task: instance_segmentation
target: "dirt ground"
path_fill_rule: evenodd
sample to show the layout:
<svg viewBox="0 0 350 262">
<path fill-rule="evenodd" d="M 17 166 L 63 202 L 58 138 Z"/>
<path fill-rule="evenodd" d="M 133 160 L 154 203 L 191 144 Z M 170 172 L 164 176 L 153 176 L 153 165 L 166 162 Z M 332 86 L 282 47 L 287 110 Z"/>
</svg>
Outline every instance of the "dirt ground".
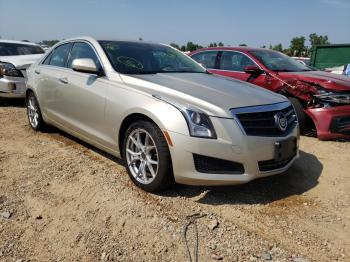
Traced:
<svg viewBox="0 0 350 262">
<path fill-rule="evenodd" d="M 199 213 L 205 216 L 197 220 L 199 240 L 199 261 L 221 260 L 226 261 L 350 261 L 350 142 L 322 142 L 310 137 L 301 137 L 301 157 L 286 174 L 258 180 L 242 186 L 222 187 L 192 187 L 180 185 L 158 195 L 142 192 L 130 182 L 120 161 L 54 128 L 46 133 L 36 133 L 28 126 L 24 105 L 21 100 L 1 100 L 0 105 L 0 261 L 188 261 L 183 236 L 183 228 L 189 219 L 185 216 Z M 193 251 L 195 234 L 193 224 L 188 230 L 189 246 Z"/>
</svg>

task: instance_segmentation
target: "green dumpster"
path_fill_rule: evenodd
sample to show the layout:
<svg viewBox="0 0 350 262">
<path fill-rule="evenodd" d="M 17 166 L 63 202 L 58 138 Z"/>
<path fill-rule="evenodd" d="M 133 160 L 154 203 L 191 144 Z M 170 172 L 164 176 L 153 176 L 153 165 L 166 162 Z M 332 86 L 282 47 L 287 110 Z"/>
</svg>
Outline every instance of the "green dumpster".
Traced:
<svg viewBox="0 0 350 262">
<path fill-rule="evenodd" d="M 346 64 L 350 64 L 350 44 L 331 44 L 329 45 L 323 45 L 315 46 L 312 50 L 310 65 L 321 70 L 328 68 L 345 65 Z"/>
</svg>

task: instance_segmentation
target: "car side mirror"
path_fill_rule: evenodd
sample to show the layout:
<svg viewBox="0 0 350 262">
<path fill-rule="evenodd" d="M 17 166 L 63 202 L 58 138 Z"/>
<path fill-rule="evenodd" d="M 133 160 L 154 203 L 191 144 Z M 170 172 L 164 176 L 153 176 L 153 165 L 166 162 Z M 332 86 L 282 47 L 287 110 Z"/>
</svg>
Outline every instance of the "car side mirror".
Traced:
<svg viewBox="0 0 350 262">
<path fill-rule="evenodd" d="M 244 68 L 244 72 L 248 74 L 255 75 L 259 75 L 263 73 L 263 70 L 259 68 L 259 67 L 255 65 L 250 65 L 252 66 L 247 66 Z"/>
<path fill-rule="evenodd" d="M 72 69 L 75 71 L 86 73 L 95 74 L 100 75 L 101 72 L 98 69 L 95 63 L 92 59 L 88 58 L 76 58 L 78 59 L 74 59 L 72 63 Z"/>
</svg>

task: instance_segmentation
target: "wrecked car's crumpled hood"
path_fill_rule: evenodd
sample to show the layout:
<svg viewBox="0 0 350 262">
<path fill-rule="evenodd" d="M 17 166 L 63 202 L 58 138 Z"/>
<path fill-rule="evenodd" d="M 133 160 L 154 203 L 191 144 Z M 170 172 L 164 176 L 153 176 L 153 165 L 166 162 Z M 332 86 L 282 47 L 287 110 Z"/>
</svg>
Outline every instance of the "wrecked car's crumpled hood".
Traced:
<svg viewBox="0 0 350 262">
<path fill-rule="evenodd" d="M 284 80 L 293 79 L 304 81 L 317 84 L 327 89 L 330 89 L 340 91 L 350 91 L 350 78 L 346 76 L 320 71 L 309 71 L 305 72 L 287 72 L 279 73 L 280 77 L 282 77 Z"/>
</svg>

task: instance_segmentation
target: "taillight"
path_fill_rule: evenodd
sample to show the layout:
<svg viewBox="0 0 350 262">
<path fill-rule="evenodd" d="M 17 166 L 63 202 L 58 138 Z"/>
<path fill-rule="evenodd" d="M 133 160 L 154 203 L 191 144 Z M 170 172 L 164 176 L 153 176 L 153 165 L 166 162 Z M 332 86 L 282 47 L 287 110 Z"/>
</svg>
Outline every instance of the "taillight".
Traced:
<svg viewBox="0 0 350 262">
<path fill-rule="evenodd" d="M 22 75 L 21 71 L 17 70 L 13 64 L 9 63 L 0 62 L 0 77 L 3 76 L 10 76 L 19 77 L 23 77 L 23 73 Z"/>
</svg>

